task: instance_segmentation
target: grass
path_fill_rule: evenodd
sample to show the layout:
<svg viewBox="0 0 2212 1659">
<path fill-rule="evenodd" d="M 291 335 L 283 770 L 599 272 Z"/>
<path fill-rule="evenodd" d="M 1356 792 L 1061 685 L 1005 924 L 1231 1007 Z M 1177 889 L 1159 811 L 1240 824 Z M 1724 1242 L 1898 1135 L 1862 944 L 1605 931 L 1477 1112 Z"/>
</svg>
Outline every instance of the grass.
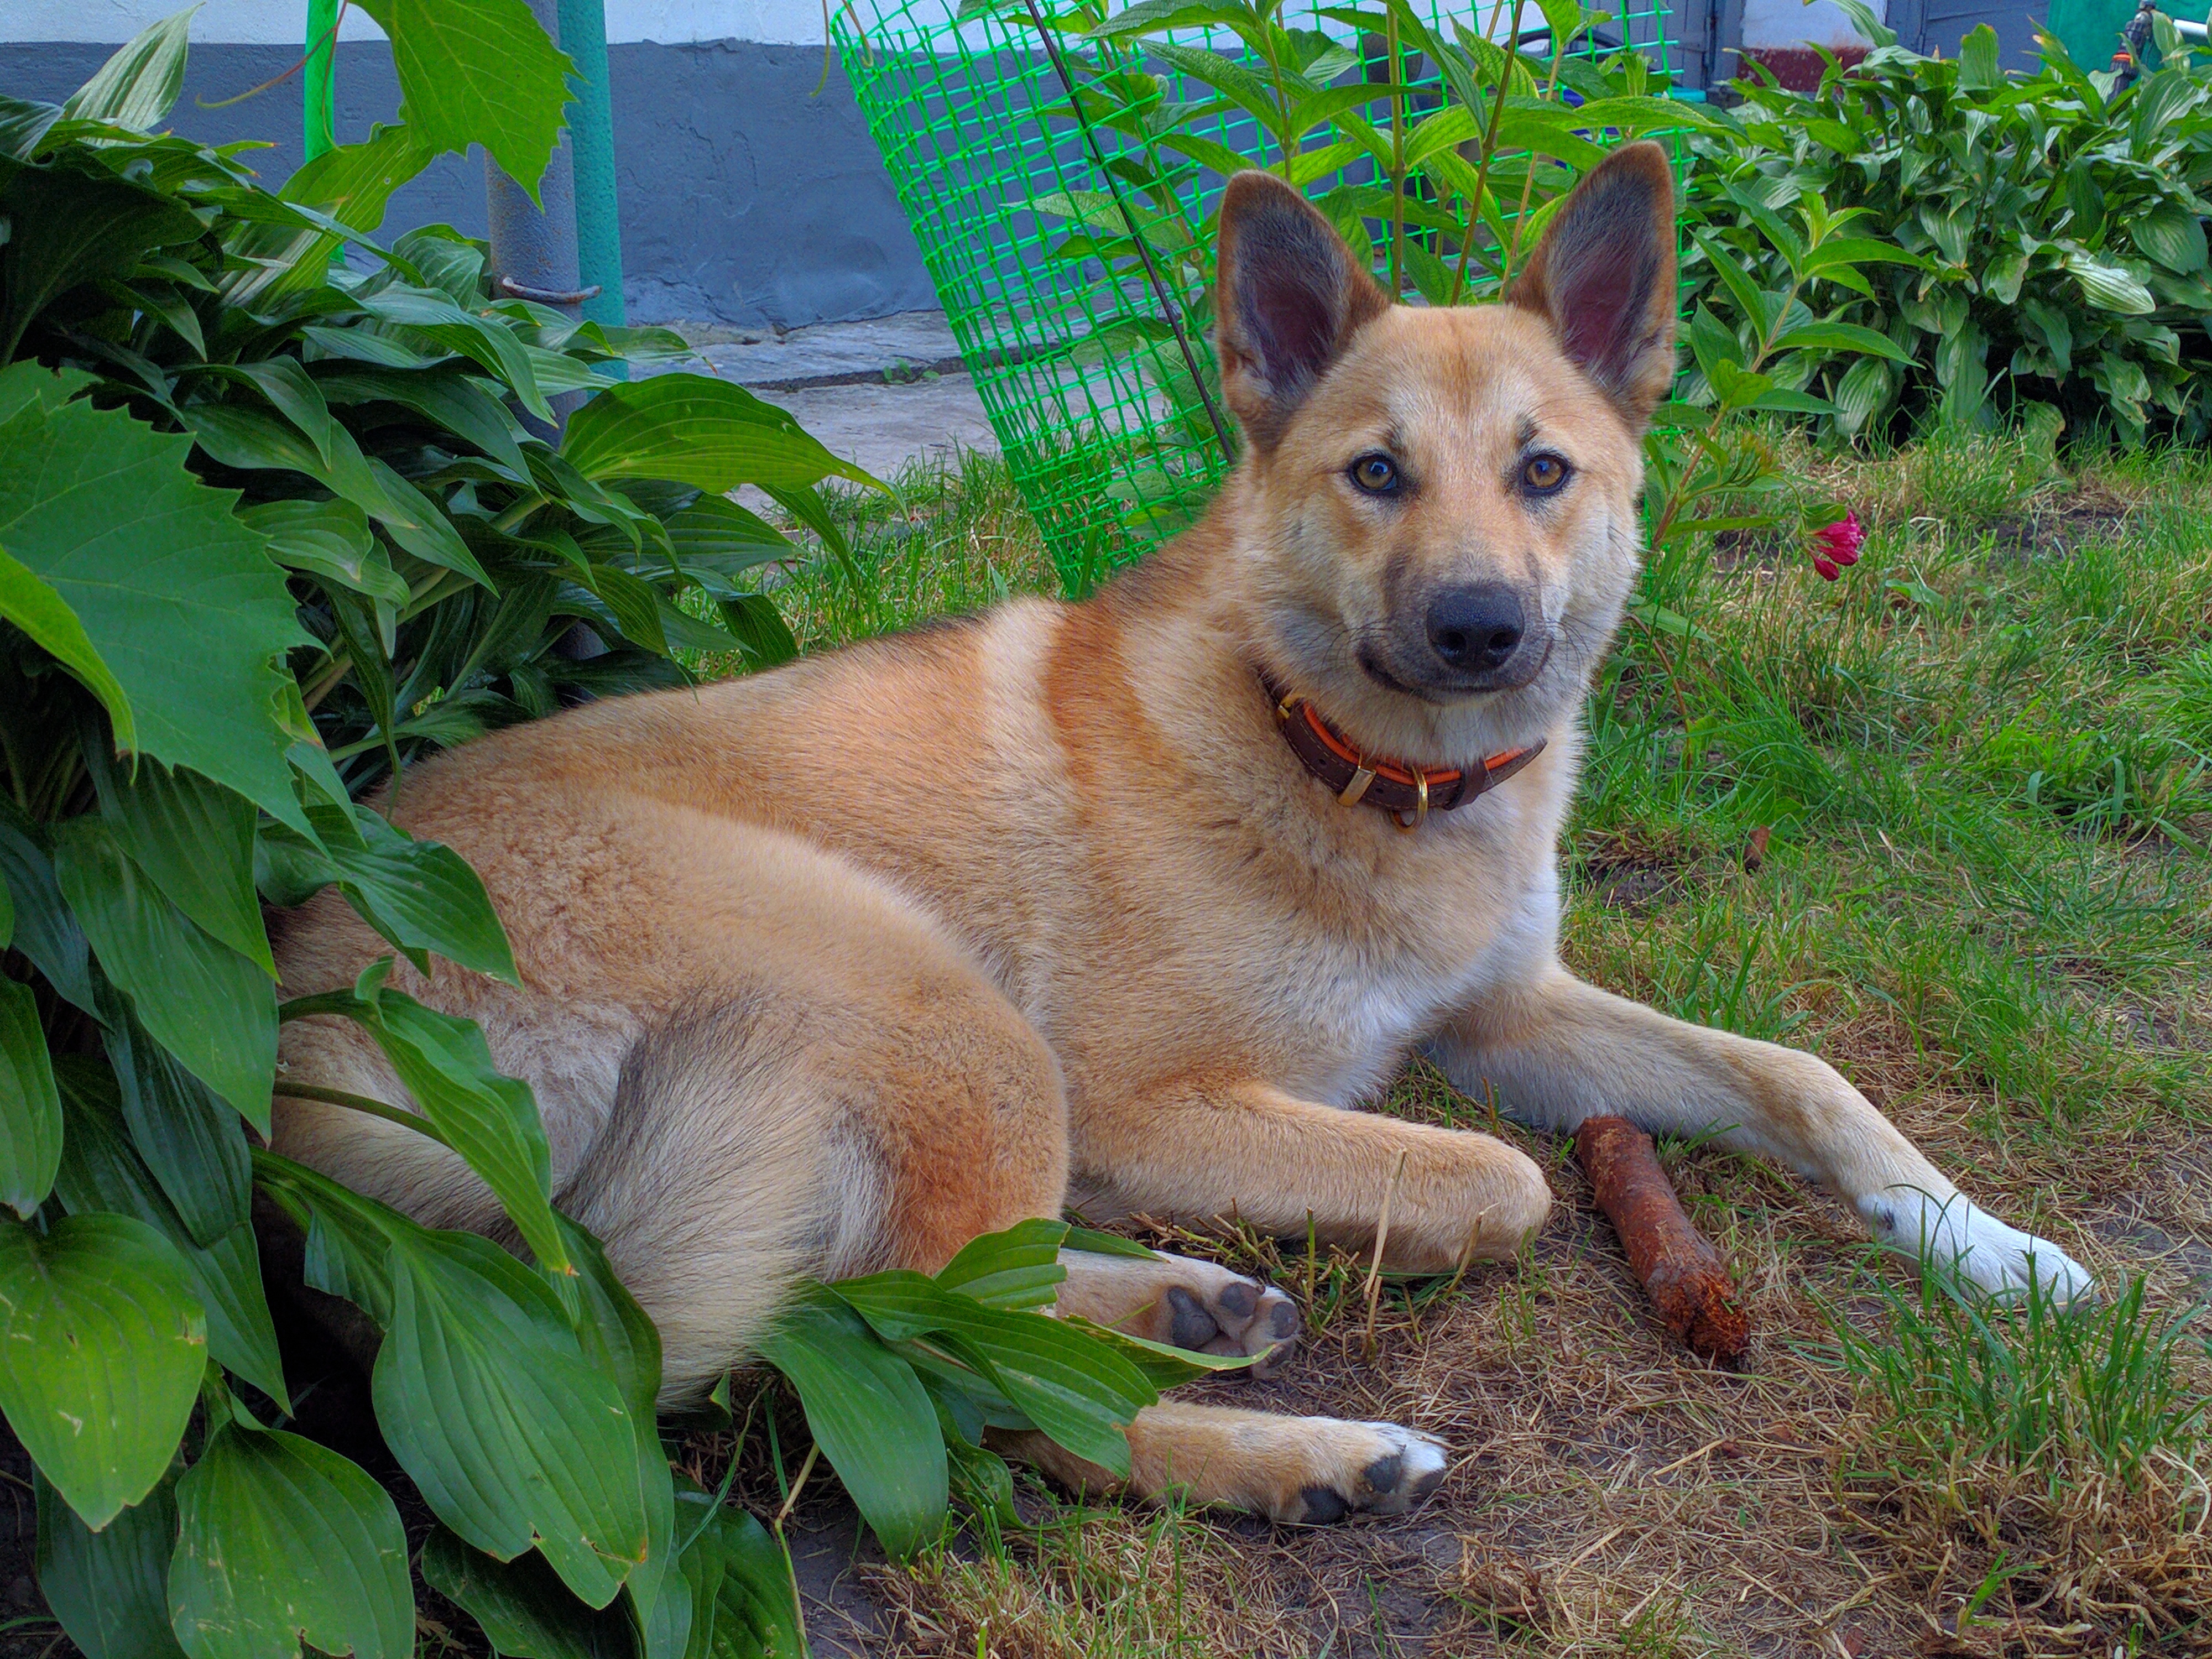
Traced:
<svg viewBox="0 0 2212 1659">
<path fill-rule="evenodd" d="M 1829 586 L 1791 549 L 1744 542 L 1655 577 L 1656 598 L 1697 624 L 1663 659 L 1632 632 L 1593 694 L 1588 775 L 1566 843 L 1565 955 L 1584 976 L 1674 1013 L 1822 1052 L 1982 1200 L 2087 1262 L 2112 1295 L 2093 1311 L 1979 1307 L 1869 1251 L 1842 1208 L 1793 1178 L 1709 1147 L 1666 1150 L 1686 1204 L 1733 1261 L 1756 1332 L 1751 1367 L 1739 1376 L 1704 1370 L 1662 1340 L 1564 1147 L 1519 1130 L 1414 1066 L 1380 1108 L 1506 1135 L 1549 1170 L 1561 1203 L 1522 1260 L 1450 1283 L 1384 1281 L 1372 1306 L 1360 1263 L 1245 1233 L 1158 1239 L 1270 1274 L 1306 1308 L 1306 1346 L 1273 1379 L 1205 1383 L 1199 1395 L 1283 1410 L 1400 1419 L 1446 1437 L 1457 1462 L 1430 1508 L 1404 1522 L 1295 1534 L 1236 1517 L 1070 1506 L 1025 1484 L 1021 1529 L 964 1538 L 910 1569 L 864 1568 L 896 1653 L 969 1656 L 1966 1654 L 2019 1656 L 2212 1652 L 2212 1530 L 2206 1324 L 2189 1311 L 2212 1289 L 2212 461 L 2179 452 L 2063 465 L 2046 447 L 1977 437 L 1859 459 L 1790 456 L 1870 522 L 1864 561 Z M 793 570 L 777 599 L 810 650 L 1052 585 L 1051 568 L 999 465 L 972 459 L 957 470 L 909 473 L 895 503 L 843 503 L 862 580 L 825 563 Z"/>
</svg>

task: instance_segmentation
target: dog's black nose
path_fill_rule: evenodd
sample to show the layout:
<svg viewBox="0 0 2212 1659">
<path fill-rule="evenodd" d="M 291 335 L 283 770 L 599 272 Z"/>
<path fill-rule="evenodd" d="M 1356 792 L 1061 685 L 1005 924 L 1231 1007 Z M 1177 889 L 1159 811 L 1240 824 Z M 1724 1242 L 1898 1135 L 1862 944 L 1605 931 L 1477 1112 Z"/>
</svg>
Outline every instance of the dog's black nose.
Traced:
<svg viewBox="0 0 2212 1659">
<path fill-rule="evenodd" d="M 1525 617 L 1521 599 L 1508 585 L 1492 582 L 1444 589 L 1432 599 L 1425 617 L 1425 635 L 1435 654 L 1449 668 L 1465 673 L 1480 673 L 1498 669 L 1510 659 L 1525 636 Z"/>
</svg>

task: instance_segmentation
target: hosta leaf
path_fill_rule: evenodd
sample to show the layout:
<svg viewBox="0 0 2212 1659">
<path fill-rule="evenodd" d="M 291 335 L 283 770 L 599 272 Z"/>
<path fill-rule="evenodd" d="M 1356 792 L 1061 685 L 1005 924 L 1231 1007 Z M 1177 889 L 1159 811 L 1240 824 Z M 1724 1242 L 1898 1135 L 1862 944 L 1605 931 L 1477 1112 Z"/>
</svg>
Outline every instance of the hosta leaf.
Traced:
<svg viewBox="0 0 2212 1659">
<path fill-rule="evenodd" d="M 1775 343 L 1777 351 L 1811 348 L 1867 355 L 1909 363 L 1912 356 L 1886 336 L 1872 329 L 1837 321 L 1814 319 L 1789 327 Z"/>
<path fill-rule="evenodd" d="M 59 890 L 50 858 L 10 799 L 0 794 L 0 879 L 9 887 L 14 921 L 10 945 L 27 958 L 58 994 L 87 1013 L 96 1012 L 87 942 Z"/>
<path fill-rule="evenodd" d="M 726 1507 L 716 1512 L 695 1548 L 715 1551 L 721 1570 L 716 1591 L 709 1653 L 716 1659 L 805 1659 L 808 1650 L 794 1598 L 791 1563 L 786 1551 L 750 1514 Z"/>
<path fill-rule="evenodd" d="M 893 1557 L 904 1558 L 938 1534 L 944 1523 L 950 1496 L 947 1465 L 934 1407 L 909 1364 L 887 1349 L 851 1306 L 826 1287 L 809 1284 L 790 1293 L 759 1346 L 761 1352 L 798 1390 L 813 1436 L 880 1543 Z"/>
<path fill-rule="evenodd" d="M 420 1564 L 425 1582 L 474 1617 L 500 1659 L 640 1659 L 639 1631 L 627 1607 L 617 1602 L 598 1610 L 585 1607 L 535 1552 L 506 1563 L 469 1547 L 444 1527 L 435 1527 L 423 1546 Z"/>
<path fill-rule="evenodd" d="M 562 1310 L 543 1280 L 514 1258 L 479 1237 L 410 1228 L 391 1241 L 393 1293 L 392 1322 L 371 1383 L 379 1423 L 393 1452 L 441 1519 L 472 1546 L 508 1560 L 537 1546 L 568 1587 L 589 1605 L 604 1607 L 647 1554 L 648 1519 L 638 1476 L 635 1425 L 614 1377 L 588 1362 Z"/>
<path fill-rule="evenodd" d="M 441 843 L 412 839 L 370 807 L 356 806 L 353 811 L 354 834 L 331 825 L 336 814 L 325 808 L 313 814 L 322 835 L 320 847 L 280 828 L 264 830 L 264 847 L 282 859 L 293 902 L 325 883 L 336 881 L 350 903 L 386 939 L 417 958 L 417 967 L 428 971 L 419 953 L 434 952 L 469 969 L 519 983 L 510 947 L 480 878 L 459 855 Z"/>
<path fill-rule="evenodd" d="M 0 1222 L 0 1409 L 44 1474 L 89 1527 L 102 1528 L 127 1505 L 143 1501 L 167 1468 L 193 1407 L 207 1358 L 204 1318 L 173 1248 L 149 1226 L 129 1218 L 102 1214 L 64 1217 L 44 1234 Z"/>
<path fill-rule="evenodd" d="M 100 752 L 87 754 L 88 767 L 98 792 L 104 820 L 131 860 L 187 916 L 214 938 L 258 963 L 274 978 L 275 969 L 252 882 L 255 811 L 251 802 L 188 769 L 173 770 L 149 760 L 133 768 L 117 767 Z"/>
<path fill-rule="evenodd" d="M 105 823 L 83 816 L 55 826 L 55 865 L 58 881 L 106 974 L 126 994 L 148 1032 L 195 1076 L 258 1126 L 265 1126 L 276 1056 L 276 1002 L 270 978 L 257 964 L 210 937 L 177 909 L 122 852 Z"/>
<path fill-rule="evenodd" d="M 282 679 L 271 659 L 293 646 L 313 642 L 298 623 L 281 574 L 255 535 L 229 510 L 235 495 L 204 487 L 185 469 L 190 440 L 156 431 L 122 412 L 73 402 L 49 410 L 28 404 L 0 426 L 0 547 L 58 592 L 82 624 L 87 638 L 129 696 L 139 750 L 228 786 L 286 822 L 301 822 L 283 757 L 288 740 L 270 714 Z"/>
<path fill-rule="evenodd" d="M 142 31 L 115 52 L 62 106 L 64 118 L 97 120 L 143 131 L 151 131 L 174 103 L 182 86 L 190 24 L 199 7 L 196 4 L 166 16 Z"/>
<path fill-rule="evenodd" d="M 0 249 L 0 358 L 13 359 L 23 332 L 50 303 L 78 285 L 101 277 L 126 277 L 152 250 L 196 242 L 205 231 L 197 215 L 167 194 L 116 173 L 82 156 L 72 156 L 42 167 L 0 158 L 0 215 L 10 220 L 10 238 Z M 0 517 L 0 545 L 9 545 L 4 517 Z"/>
<path fill-rule="evenodd" d="M 415 1615 L 405 1536 L 392 1499 L 370 1476 L 350 1461 L 304 1437 L 232 1422 L 216 1427 L 200 1456 L 178 1484 L 179 1540 L 167 1581 L 173 1632 L 191 1659 L 296 1659 L 302 1640 L 320 1652 L 365 1659 L 409 1659 L 415 1650 Z"/>
<path fill-rule="evenodd" d="M 166 1583 L 177 1534 L 174 1468 L 138 1504 L 125 1510 L 97 1533 L 86 1526 L 37 1470 L 33 1471 L 38 1510 L 37 1572 L 48 1606 L 85 1659 L 181 1659 L 169 1621 Z"/>
<path fill-rule="evenodd" d="M 236 1111 L 206 1088 L 149 1036 L 125 1000 L 105 983 L 99 987 L 102 1041 L 120 1091 L 121 1110 L 131 1139 L 156 1175 L 189 1236 L 197 1243 L 212 1244 L 246 1222 L 249 1198 L 250 1158 Z"/>
<path fill-rule="evenodd" d="M 501 320 L 462 308 L 443 292 L 395 285 L 364 297 L 362 302 L 374 317 L 471 359 L 511 387 L 526 408 L 544 420 L 552 420 L 551 410 L 537 382 L 532 357 L 518 335 Z"/>
<path fill-rule="evenodd" d="M 613 386 L 599 393 L 571 416 L 562 442 L 561 454 L 586 477 L 601 480 L 628 477 L 671 480 L 718 495 L 744 483 L 795 489 L 834 475 L 882 488 L 869 473 L 835 457 L 786 413 L 727 380 L 673 372 L 635 384 Z"/>
<path fill-rule="evenodd" d="M 2088 303 L 2102 310 L 2129 315 L 2148 314 L 2155 309 L 2155 301 L 2148 289 L 2125 270 L 2083 252 L 2068 256 L 2067 265 Z"/>
<path fill-rule="evenodd" d="M 570 1267 L 564 1237 L 550 1204 L 550 1154 L 536 1104 L 526 1083 L 501 1075 L 493 1064 L 480 1030 L 470 1020 L 439 1012 L 382 985 L 380 970 L 372 968 L 352 992 L 338 992 L 286 1005 L 286 1018 L 334 1012 L 353 1019 L 374 1038 L 420 1110 L 498 1198 L 542 1267 L 564 1279 Z"/>
<path fill-rule="evenodd" d="M 2185 276 L 2205 270 L 2208 261 L 2207 237 L 2198 216 L 2173 204 L 2166 204 L 2129 222 L 2129 234 L 2138 249 L 2171 270 Z"/>
<path fill-rule="evenodd" d="M 526 475 L 529 466 L 519 443 L 526 434 L 505 405 L 459 369 L 399 372 L 374 365 L 318 376 L 318 384 L 329 401 L 343 404 L 376 399 L 397 404 L 413 410 L 434 425 L 463 439 L 520 476 Z"/>
<path fill-rule="evenodd" d="M 240 509 L 239 517 L 267 538 L 270 556 L 286 567 L 397 606 L 406 604 L 410 592 L 405 581 L 395 571 L 371 532 L 366 513 L 355 502 L 335 498 L 325 501 L 280 500 Z"/>
<path fill-rule="evenodd" d="M 479 143 L 498 166 L 535 198 L 562 125 L 571 63 L 552 42 L 523 0 L 361 0 L 362 6 L 390 39 L 402 97 L 401 116 L 418 142 L 434 149 L 462 153 Z"/>
<path fill-rule="evenodd" d="M 1855 434 L 1864 428 L 1871 419 L 1888 406 L 1893 392 L 1893 374 L 1879 357 L 1862 357 L 1852 363 L 1837 384 L 1834 399 L 1839 423 L 1847 434 Z"/>
<path fill-rule="evenodd" d="M 206 1247 L 197 1243 L 135 1146 L 122 1117 L 117 1082 L 109 1070 L 87 1059 L 64 1060 L 61 1077 L 67 1127 L 56 1192 L 70 1213 L 114 1212 L 147 1222 L 169 1240 L 191 1273 L 207 1318 L 209 1353 L 220 1363 L 290 1410 L 279 1348 L 263 1285 L 256 1237 L 250 1221 L 243 1221 Z"/>
<path fill-rule="evenodd" d="M 60 1103 L 34 996 L 28 986 L 0 976 L 0 1199 L 26 1221 L 30 1219 L 52 1188 L 63 1152 L 63 1129 Z"/>
<path fill-rule="evenodd" d="M 963 1247 L 934 1277 L 939 1288 L 959 1292 L 993 1308 L 1032 1309 L 1050 1304 L 1066 1274 L 1057 1256 L 1069 1230 L 1065 1223 L 1039 1218 L 1025 1221 L 1006 1231 L 981 1236 Z"/>
</svg>

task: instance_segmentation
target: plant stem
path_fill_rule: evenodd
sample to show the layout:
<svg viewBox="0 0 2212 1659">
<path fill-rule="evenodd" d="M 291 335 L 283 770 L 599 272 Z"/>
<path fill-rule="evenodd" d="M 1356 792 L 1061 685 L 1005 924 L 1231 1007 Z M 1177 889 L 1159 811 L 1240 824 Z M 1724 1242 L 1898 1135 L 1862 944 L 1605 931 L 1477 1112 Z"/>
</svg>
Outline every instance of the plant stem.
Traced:
<svg viewBox="0 0 2212 1659">
<path fill-rule="evenodd" d="M 447 1136 L 424 1116 L 369 1097 L 319 1085 L 280 1081 L 272 1091 L 276 1096 L 335 1104 L 404 1126 L 451 1149 L 453 1145 Z"/>
<path fill-rule="evenodd" d="M 1510 80 L 1510 73 L 1501 74 L 1499 83 L 1492 95 L 1492 106 L 1484 141 L 1483 154 L 1479 163 L 1474 191 L 1469 201 L 1469 228 L 1446 304 L 1455 307 L 1464 295 L 1469 264 L 1474 254 L 1476 236 L 1481 225 L 1481 204 L 1487 191 L 1487 181 Z"/>
<path fill-rule="evenodd" d="M 1668 678 L 1676 702 L 1686 742 L 1689 736 L 1692 722 L 1686 695 L 1672 662 L 1658 636 L 1657 632 L 1631 612 L 1630 617 L 1650 641 Z"/>
<path fill-rule="evenodd" d="M 1393 210 L 1390 251 L 1391 298 L 1395 301 L 1403 294 L 1405 284 L 1405 193 L 1407 175 L 1405 132 L 1407 109 L 1401 72 L 1398 12 L 1394 6 L 1386 12 L 1386 46 L 1391 94 L 1393 164 L 1391 178 Z"/>
</svg>

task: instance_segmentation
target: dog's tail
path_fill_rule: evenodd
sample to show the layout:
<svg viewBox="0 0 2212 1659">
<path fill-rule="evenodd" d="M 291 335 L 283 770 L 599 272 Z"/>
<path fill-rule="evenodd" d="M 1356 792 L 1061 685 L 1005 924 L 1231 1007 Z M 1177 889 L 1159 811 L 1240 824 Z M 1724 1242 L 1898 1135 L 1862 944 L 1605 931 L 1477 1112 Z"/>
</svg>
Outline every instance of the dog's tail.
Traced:
<svg viewBox="0 0 2212 1659">
<path fill-rule="evenodd" d="M 885 1183 L 879 1158 L 856 1113 L 809 1063 L 803 1020 L 781 1017 L 771 1001 L 739 997 L 683 1011 L 641 1038 L 625 1059 L 611 1118 L 556 1201 L 604 1242 L 613 1267 L 659 1329 L 663 1347 L 663 1405 L 694 1400 L 752 1348 L 795 1282 L 805 1276 L 829 1279 L 878 1265 Z"/>
</svg>

